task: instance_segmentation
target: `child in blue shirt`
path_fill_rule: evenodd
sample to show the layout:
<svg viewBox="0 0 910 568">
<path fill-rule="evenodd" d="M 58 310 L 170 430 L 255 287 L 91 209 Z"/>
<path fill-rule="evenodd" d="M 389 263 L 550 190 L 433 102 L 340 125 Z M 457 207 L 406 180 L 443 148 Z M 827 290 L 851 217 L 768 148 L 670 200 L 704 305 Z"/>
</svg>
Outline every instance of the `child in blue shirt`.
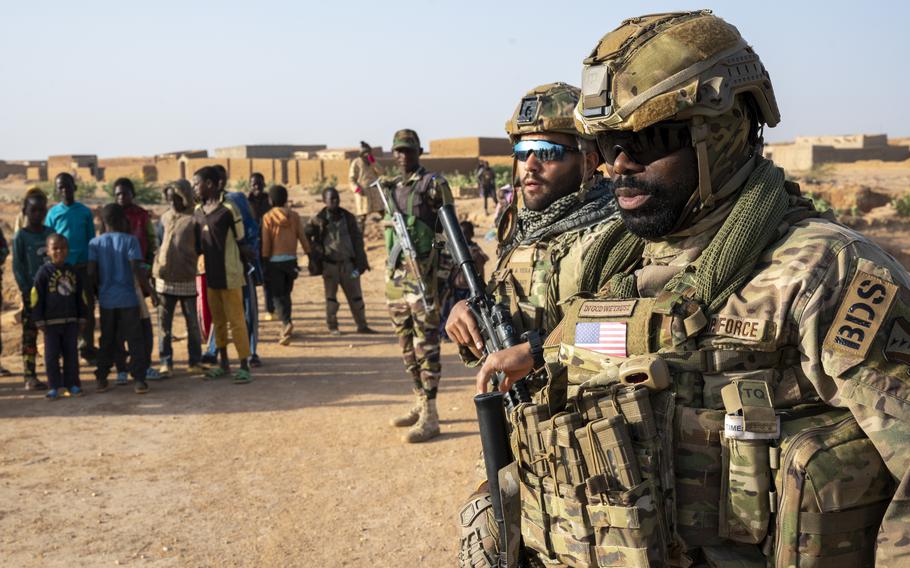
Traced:
<svg viewBox="0 0 910 568">
<path fill-rule="evenodd" d="M 144 261 L 138 241 L 133 235 L 129 234 L 130 226 L 123 208 L 114 202 L 102 208 L 101 216 L 105 233 L 89 241 L 88 260 L 88 272 L 90 280 L 97 286 L 100 309 L 101 336 L 96 373 L 97 393 L 108 389 L 108 376 L 112 367 L 118 343 L 126 341 L 130 358 L 129 371 L 134 380 L 136 394 L 144 394 L 149 390 L 145 381 L 150 362 L 144 342 L 139 301 L 134 283 L 138 280 L 143 294 L 152 296 L 152 303 L 157 306 L 157 298 L 151 288 L 143 266 Z"/>
</svg>

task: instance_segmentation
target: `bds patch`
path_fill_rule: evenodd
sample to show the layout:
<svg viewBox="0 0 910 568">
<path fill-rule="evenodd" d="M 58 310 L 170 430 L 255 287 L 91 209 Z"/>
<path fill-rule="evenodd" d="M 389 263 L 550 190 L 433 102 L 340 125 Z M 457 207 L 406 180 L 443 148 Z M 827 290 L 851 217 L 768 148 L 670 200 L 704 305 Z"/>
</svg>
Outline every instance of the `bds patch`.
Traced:
<svg viewBox="0 0 910 568">
<path fill-rule="evenodd" d="M 857 271 L 847 288 L 847 292 L 829 329 L 822 347 L 848 356 L 854 359 L 864 360 L 896 297 L 898 286 L 881 278 L 862 271 Z"/>
</svg>

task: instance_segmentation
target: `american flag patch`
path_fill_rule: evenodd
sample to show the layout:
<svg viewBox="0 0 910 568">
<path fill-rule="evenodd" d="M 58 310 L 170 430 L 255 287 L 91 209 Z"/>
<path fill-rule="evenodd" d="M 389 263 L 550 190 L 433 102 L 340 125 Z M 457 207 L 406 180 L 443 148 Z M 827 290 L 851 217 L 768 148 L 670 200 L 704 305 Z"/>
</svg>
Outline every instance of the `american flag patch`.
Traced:
<svg viewBox="0 0 910 568">
<path fill-rule="evenodd" d="M 626 332 L 627 324 L 623 322 L 597 322 L 593 323 L 577 323 L 575 333 L 575 346 L 606 354 L 611 357 L 626 357 Z"/>
</svg>

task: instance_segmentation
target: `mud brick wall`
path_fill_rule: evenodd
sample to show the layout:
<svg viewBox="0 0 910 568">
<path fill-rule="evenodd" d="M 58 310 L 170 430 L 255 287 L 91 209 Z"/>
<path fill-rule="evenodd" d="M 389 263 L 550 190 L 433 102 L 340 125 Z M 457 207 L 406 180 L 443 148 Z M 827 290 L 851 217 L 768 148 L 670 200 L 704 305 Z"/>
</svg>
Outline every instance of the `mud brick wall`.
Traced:
<svg viewBox="0 0 910 568">
<path fill-rule="evenodd" d="M 479 158 L 488 162 L 492 166 L 506 166 L 511 167 L 513 162 L 513 157 L 510 155 L 503 156 L 499 155 L 492 156 L 484 155 Z"/>
<path fill-rule="evenodd" d="M 102 176 L 102 180 L 109 183 L 119 178 L 124 177 L 136 179 L 140 179 L 147 182 L 153 182 L 158 181 L 158 170 L 156 166 L 152 164 L 137 164 L 113 165 L 101 166 Z"/>
<path fill-rule="evenodd" d="M 26 172 L 26 179 L 29 181 L 47 181 L 48 177 L 48 172 L 46 166 L 28 166 Z"/>
<path fill-rule="evenodd" d="M 176 181 L 181 178 L 181 163 L 176 157 L 169 157 L 167 158 L 162 158 L 157 160 L 155 164 L 157 171 L 158 180 L 164 182 Z M 191 174 L 187 174 L 186 175 L 191 176 Z"/>
<path fill-rule="evenodd" d="M 427 156 L 421 158 L 420 163 L 428 170 L 443 173 L 458 172 L 464 174 L 471 174 L 476 170 L 478 163 L 478 158 L 441 157 L 437 158 Z"/>
<path fill-rule="evenodd" d="M 294 160 L 297 164 L 299 184 L 304 186 L 311 185 L 324 177 L 323 162 L 322 160 Z"/>
<path fill-rule="evenodd" d="M 465 137 L 461 138 L 442 139 L 430 141 L 430 154 L 442 157 L 476 157 L 482 155 L 507 155 L 511 153 L 511 145 L 508 138 Z"/>
<path fill-rule="evenodd" d="M 220 165 L 228 169 L 228 175 L 230 178 L 229 162 L 229 158 L 214 158 L 210 157 L 208 158 L 193 158 L 185 160 L 186 166 L 185 171 L 187 179 L 192 178 L 194 172 L 204 167 L 209 166 Z"/>
<path fill-rule="evenodd" d="M 334 175 L 337 179 L 337 185 L 340 187 L 349 186 L 348 175 L 350 165 L 350 161 L 341 159 L 342 160 L 322 160 L 323 166 L 323 177 L 326 179 L 330 179 Z"/>
<path fill-rule="evenodd" d="M 237 181 L 241 180 L 248 181 L 253 172 L 251 160 L 243 158 L 229 158 L 229 179 L 232 181 Z"/>
</svg>

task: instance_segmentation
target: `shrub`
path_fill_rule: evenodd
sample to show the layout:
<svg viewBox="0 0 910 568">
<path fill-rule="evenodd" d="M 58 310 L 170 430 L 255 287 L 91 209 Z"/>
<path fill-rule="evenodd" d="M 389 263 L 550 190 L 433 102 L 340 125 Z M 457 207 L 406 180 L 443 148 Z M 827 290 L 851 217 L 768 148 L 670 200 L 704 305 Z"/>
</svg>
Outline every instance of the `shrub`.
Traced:
<svg viewBox="0 0 910 568">
<path fill-rule="evenodd" d="M 324 190 L 330 187 L 338 188 L 338 177 L 333 175 L 328 178 L 315 177 L 305 188 L 310 195 L 321 195 Z"/>
<path fill-rule="evenodd" d="M 511 165 L 493 165 L 492 168 L 495 174 L 495 181 L 497 189 L 507 184 L 511 185 L 513 183 L 512 174 L 513 169 Z"/>
<path fill-rule="evenodd" d="M 910 192 L 894 199 L 891 202 L 894 207 L 896 211 L 898 216 L 902 217 L 906 217 L 910 216 Z"/>
<path fill-rule="evenodd" d="M 824 212 L 832 209 L 831 204 L 822 197 L 811 192 L 808 192 L 803 195 L 811 201 L 815 209 L 821 212 Z"/>
</svg>

